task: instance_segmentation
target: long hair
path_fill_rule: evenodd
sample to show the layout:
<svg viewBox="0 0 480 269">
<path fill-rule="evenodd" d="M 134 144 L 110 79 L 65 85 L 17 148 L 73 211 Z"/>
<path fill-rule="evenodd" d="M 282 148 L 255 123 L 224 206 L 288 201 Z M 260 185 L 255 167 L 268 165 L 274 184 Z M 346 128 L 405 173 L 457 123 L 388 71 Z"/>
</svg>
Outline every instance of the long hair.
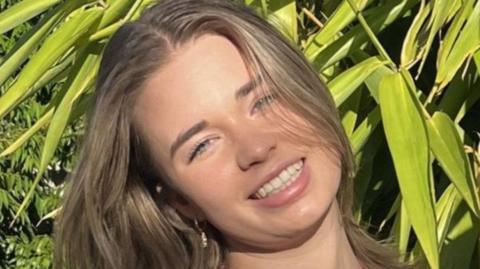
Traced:
<svg viewBox="0 0 480 269">
<path fill-rule="evenodd" d="M 353 156 L 330 93 L 303 55 L 272 26 L 245 5 L 223 0 L 165 0 L 147 10 L 137 21 L 126 23 L 112 36 L 104 51 L 97 79 L 94 107 L 89 111 L 87 129 L 78 163 L 72 173 L 63 208 L 55 227 L 55 268 L 177 268 L 218 268 L 228 251 L 220 233 L 210 226 L 206 228 L 209 240 L 207 248 L 202 248 L 201 241 L 191 221 L 183 217 L 166 202 L 168 193 L 174 191 L 162 171 L 153 161 L 147 145 L 135 125 L 132 114 L 136 99 L 146 80 L 156 71 L 165 66 L 184 44 L 207 33 L 225 36 L 238 48 L 251 73 L 259 75 L 271 91 L 275 92 L 293 111 L 307 120 L 316 132 L 341 159 L 342 177 L 337 197 L 342 213 L 342 222 L 355 255 L 368 268 L 408 268 L 399 261 L 399 257 L 395 252 L 371 238 L 352 218 L 352 179 L 355 172 Z M 162 186 L 161 192 L 156 188 Z"/>
</svg>

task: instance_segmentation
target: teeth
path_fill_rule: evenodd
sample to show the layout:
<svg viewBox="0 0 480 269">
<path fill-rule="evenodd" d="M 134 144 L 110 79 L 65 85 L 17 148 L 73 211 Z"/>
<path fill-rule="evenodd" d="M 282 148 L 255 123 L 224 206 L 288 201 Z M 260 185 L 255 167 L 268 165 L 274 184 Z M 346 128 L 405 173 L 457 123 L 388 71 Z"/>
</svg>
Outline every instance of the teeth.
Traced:
<svg viewBox="0 0 480 269">
<path fill-rule="evenodd" d="M 260 199 L 265 198 L 284 189 L 295 181 L 300 173 L 303 166 L 303 161 L 300 161 L 291 165 L 285 169 L 276 177 L 262 186 L 254 195 L 256 198 Z"/>
<path fill-rule="evenodd" d="M 274 188 L 270 183 L 266 183 L 262 188 L 264 188 L 264 189 L 267 194 L 273 191 L 274 189 Z"/>
<path fill-rule="evenodd" d="M 288 172 L 288 173 L 293 174 L 298 168 L 290 166 L 287 168 Z M 282 173 L 283 175 L 283 172 Z"/>
<path fill-rule="evenodd" d="M 296 170 L 292 167 L 290 165 L 287 169 L 281 172 L 279 178 L 280 176 L 281 182 L 286 183 L 290 178 L 292 173 L 292 175 L 293 175 L 295 171 Z M 290 167 L 292 171 L 293 169 L 293 172 L 290 172 Z M 274 180 L 277 179 L 276 177 Z"/>
<path fill-rule="evenodd" d="M 274 189 L 277 189 L 283 185 L 282 179 L 281 181 L 277 176 L 276 178 L 274 178 L 271 182 L 272 186 L 273 184 Z"/>
</svg>

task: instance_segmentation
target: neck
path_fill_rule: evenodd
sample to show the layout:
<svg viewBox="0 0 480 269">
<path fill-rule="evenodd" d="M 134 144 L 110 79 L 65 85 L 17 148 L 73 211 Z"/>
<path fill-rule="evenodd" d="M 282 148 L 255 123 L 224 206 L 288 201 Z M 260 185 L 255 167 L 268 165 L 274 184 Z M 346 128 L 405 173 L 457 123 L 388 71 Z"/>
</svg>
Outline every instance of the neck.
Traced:
<svg viewBox="0 0 480 269">
<path fill-rule="evenodd" d="M 319 225 L 314 235 L 300 245 L 279 251 L 264 253 L 266 252 L 258 253 L 244 251 L 240 252 L 233 250 L 227 256 L 228 269 L 246 268 L 259 269 L 269 268 L 284 269 L 288 268 L 317 269 L 320 264 L 322 269 L 362 269 L 361 265 L 355 256 L 352 248 L 348 241 L 345 230 L 340 222 L 340 212 L 336 200 L 330 207 L 325 217 Z"/>
</svg>

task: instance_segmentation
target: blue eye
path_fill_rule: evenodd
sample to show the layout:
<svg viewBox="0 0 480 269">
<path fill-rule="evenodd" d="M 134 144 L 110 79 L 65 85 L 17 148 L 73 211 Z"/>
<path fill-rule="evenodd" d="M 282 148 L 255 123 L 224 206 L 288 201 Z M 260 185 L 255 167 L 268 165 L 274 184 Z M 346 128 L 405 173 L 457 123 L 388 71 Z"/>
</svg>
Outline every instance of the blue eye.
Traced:
<svg viewBox="0 0 480 269">
<path fill-rule="evenodd" d="M 191 152 L 188 157 L 188 162 L 190 163 L 198 156 L 205 152 L 208 147 L 211 143 L 213 139 L 211 138 L 202 141 L 196 144 Z"/>
<path fill-rule="evenodd" d="M 276 98 L 276 95 L 274 94 L 268 94 L 258 99 L 255 103 L 252 110 L 261 109 L 267 105 L 271 104 Z"/>
</svg>

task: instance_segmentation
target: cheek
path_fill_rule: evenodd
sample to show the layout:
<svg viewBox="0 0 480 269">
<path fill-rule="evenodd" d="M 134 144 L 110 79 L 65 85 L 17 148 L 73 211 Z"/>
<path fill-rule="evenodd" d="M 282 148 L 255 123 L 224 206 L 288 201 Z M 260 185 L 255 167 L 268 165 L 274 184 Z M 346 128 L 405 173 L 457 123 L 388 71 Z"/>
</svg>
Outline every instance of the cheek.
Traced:
<svg viewBox="0 0 480 269">
<path fill-rule="evenodd" d="M 327 199 L 331 199 L 335 197 L 339 189 L 341 181 L 341 165 L 338 157 L 333 153 L 328 150 L 324 149 L 314 152 L 311 156 L 310 161 L 312 172 L 312 177 L 316 186 L 316 191 L 320 192 L 318 194 L 319 199 L 323 196 Z"/>
<path fill-rule="evenodd" d="M 235 193 L 234 194 L 235 187 L 232 182 L 232 175 L 226 171 L 220 171 L 217 169 L 206 169 L 202 170 L 196 170 L 194 172 L 178 176 L 183 179 L 177 181 L 177 185 L 186 196 L 200 207 L 203 211 L 208 211 L 216 205 L 221 205 L 234 197 Z"/>
<path fill-rule="evenodd" d="M 296 113 L 286 108 L 279 106 L 270 116 L 269 120 L 275 122 L 274 126 L 277 126 L 279 132 L 283 138 L 293 144 L 310 149 L 310 148 L 320 144 L 323 144 L 323 140 L 320 139 L 321 135 L 319 131 L 303 116 Z"/>
</svg>

